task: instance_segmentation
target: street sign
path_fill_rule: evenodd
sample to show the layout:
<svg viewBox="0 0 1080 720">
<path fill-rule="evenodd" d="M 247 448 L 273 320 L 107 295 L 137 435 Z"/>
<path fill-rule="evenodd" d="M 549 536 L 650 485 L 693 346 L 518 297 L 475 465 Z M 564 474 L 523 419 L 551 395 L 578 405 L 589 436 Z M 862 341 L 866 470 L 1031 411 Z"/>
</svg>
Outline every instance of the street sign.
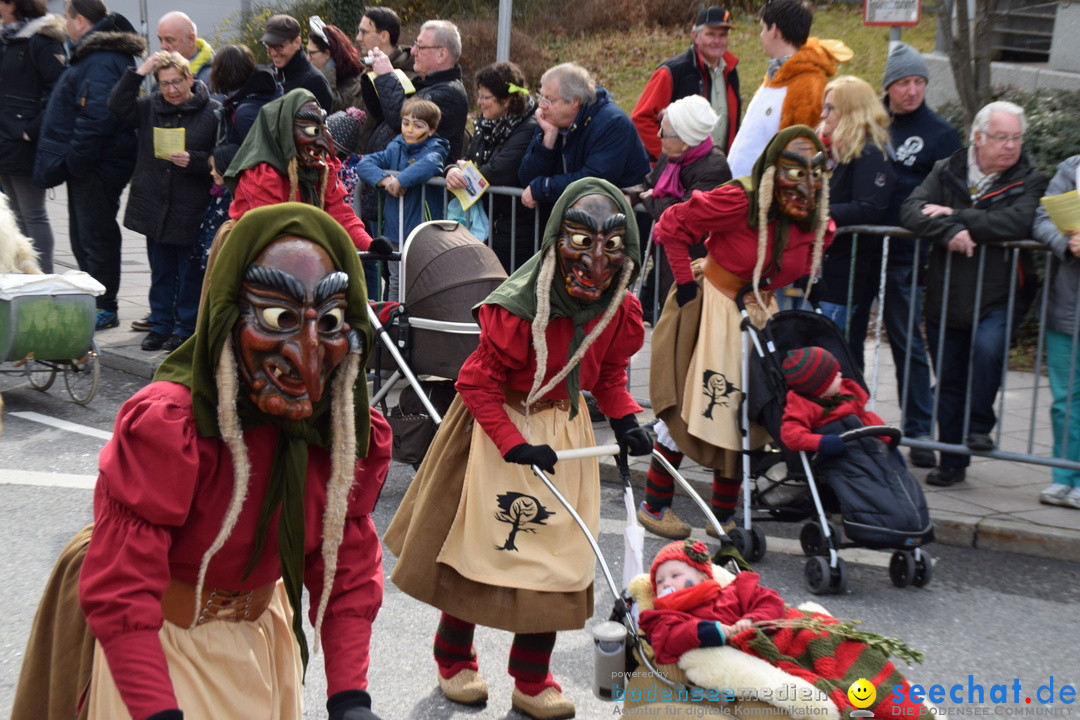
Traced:
<svg viewBox="0 0 1080 720">
<path fill-rule="evenodd" d="M 864 25 L 909 26 L 918 25 L 921 14 L 921 0 L 864 0 Z"/>
</svg>

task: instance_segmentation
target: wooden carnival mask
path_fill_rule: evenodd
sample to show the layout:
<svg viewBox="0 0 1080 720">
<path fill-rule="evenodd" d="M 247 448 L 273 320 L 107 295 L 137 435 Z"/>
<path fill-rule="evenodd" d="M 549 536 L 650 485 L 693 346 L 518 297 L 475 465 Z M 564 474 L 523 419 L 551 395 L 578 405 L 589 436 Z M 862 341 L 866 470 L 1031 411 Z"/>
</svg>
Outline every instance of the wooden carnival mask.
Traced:
<svg viewBox="0 0 1080 720">
<path fill-rule="evenodd" d="M 575 201 L 564 213 L 558 240 L 558 268 L 570 296 L 584 302 L 594 302 L 600 299 L 628 259 L 624 241 L 627 219 L 613 199 L 601 194 L 587 194 Z"/>
<path fill-rule="evenodd" d="M 264 413 L 296 420 L 308 417 L 325 390 L 330 375 L 349 351 L 350 326 L 345 322 L 347 274 L 337 270 L 327 252 L 315 242 L 295 236 L 285 236 L 270 243 L 246 270 L 239 296 L 240 314 L 233 331 L 238 354 L 240 379 L 250 399 Z"/>
<path fill-rule="evenodd" d="M 825 154 L 817 150 L 812 141 L 804 137 L 796 137 L 785 146 L 775 164 L 774 198 L 780 213 L 796 220 L 803 220 L 813 215 L 826 173 L 826 159 Z"/>
<path fill-rule="evenodd" d="M 331 138 L 324 121 L 325 114 L 315 101 L 309 101 L 301 106 L 294 117 L 293 126 L 293 132 L 297 153 L 297 163 L 302 167 L 315 168 L 327 165 L 327 158 L 331 156 Z"/>
</svg>

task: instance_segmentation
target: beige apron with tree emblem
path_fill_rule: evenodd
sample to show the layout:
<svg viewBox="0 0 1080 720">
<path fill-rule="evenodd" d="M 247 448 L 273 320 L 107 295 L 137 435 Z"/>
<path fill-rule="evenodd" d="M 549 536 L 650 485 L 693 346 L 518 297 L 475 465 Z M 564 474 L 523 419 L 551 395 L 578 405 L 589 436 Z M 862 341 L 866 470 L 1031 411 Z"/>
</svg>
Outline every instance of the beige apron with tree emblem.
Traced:
<svg viewBox="0 0 1080 720">
<path fill-rule="evenodd" d="M 436 559 L 471 580 L 492 585 L 550 592 L 579 591 L 591 585 L 595 575 L 595 559 L 587 539 L 568 511 L 533 472 L 530 467 L 506 462 L 485 432 L 473 432 L 463 489 L 451 529 Z M 508 405 L 503 405 L 510 419 L 531 445 L 546 444 L 557 450 L 595 445 L 589 414 L 582 399 L 579 412 L 572 422 L 567 411 L 551 408 L 530 414 L 528 418 Z M 599 528 L 599 470 L 596 458 L 557 462 L 551 480 L 596 536 Z"/>
</svg>

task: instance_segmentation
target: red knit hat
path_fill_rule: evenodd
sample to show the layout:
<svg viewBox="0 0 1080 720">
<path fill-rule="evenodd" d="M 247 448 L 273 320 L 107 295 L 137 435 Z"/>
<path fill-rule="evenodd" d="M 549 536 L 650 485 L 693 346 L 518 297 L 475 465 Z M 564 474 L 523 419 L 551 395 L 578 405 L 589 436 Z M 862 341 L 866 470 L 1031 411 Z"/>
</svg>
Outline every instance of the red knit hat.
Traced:
<svg viewBox="0 0 1080 720">
<path fill-rule="evenodd" d="M 711 558 L 708 548 L 703 542 L 690 539 L 672 542 L 662 548 L 656 555 L 650 567 L 650 577 L 653 593 L 656 593 L 656 572 L 660 565 L 669 560 L 679 560 L 706 574 L 709 578 L 713 577 Z"/>
<path fill-rule="evenodd" d="M 840 372 L 840 364 L 833 354 L 821 347 L 812 346 L 788 351 L 782 365 L 782 371 L 788 385 L 793 390 L 804 396 L 816 397 L 826 390 Z"/>
</svg>

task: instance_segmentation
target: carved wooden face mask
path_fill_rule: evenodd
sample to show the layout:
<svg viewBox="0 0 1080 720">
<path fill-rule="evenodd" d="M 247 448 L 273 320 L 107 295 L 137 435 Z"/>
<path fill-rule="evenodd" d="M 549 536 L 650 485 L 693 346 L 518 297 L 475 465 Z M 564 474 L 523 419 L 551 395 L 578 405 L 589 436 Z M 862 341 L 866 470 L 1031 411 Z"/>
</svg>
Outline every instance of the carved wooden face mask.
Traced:
<svg viewBox="0 0 1080 720">
<path fill-rule="evenodd" d="M 825 175 L 826 158 L 824 153 L 818 151 L 812 142 L 806 138 L 795 138 L 785 146 L 776 162 L 775 169 L 774 197 L 780 213 L 796 220 L 806 219 L 814 213 Z"/>
<path fill-rule="evenodd" d="M 240 379 L 250 399 L 264 413 L 296 420 L 308 417 L 325 390 L 328 378 L 348 353 L 350 326 L 345 322 L 348 276 L 337 269 L 324 249 L 312 241 L 293 236 L 285 236 L 269 244 L 246 270 L 239 296 L 240 314 L 233 331 L 237 348 Z"/>
<path fill-rule="evenodd" d="M 325 166 L 328 158 L 331 154 L 331 138 L 324 122 L 324 112 L 313 100 L 302 105 L 294 117 L 293 126 L 293 132 L 297 153 L 297 162 L 302 167 L 312 168 Z"/>
<path fill-rule="evenodd" d="M 564 213 L 558 240 L 558 268 L 569 295 L 583 302 L 597 302 L 628 260 L 624 241 L 627 219 L 612 199 L 602 194 L 588 194 L 578 199 Z"/>
</svg>

